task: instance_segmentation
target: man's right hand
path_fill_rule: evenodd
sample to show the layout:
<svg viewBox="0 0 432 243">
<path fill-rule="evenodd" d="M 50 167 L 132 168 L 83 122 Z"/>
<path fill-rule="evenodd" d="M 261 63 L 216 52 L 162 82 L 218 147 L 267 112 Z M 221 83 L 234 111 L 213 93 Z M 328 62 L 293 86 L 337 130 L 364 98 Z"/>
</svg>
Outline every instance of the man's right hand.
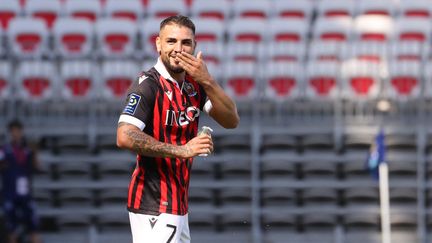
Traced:
<svg viewBox="0 0 432 243">
<path fill-rule="evenodd" d="M 183 145 L 184 149 L 184 154 L 181 155 L 182 158 L 191 158 L 199 155 L 200 154 L 209 154 L 213 152 L 213 142 L 211 136 L 207 134 L 202 134 L 198 136 L 197 136 L 190 140 L 187 144 Z"/>
</svg>

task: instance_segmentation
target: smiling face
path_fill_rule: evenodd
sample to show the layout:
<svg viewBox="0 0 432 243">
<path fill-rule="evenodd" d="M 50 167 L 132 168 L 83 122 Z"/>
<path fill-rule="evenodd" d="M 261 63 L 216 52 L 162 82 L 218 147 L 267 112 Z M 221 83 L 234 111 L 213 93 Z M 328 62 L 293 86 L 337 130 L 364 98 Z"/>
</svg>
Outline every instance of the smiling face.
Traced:
<svg viewBox="0 0 432 243">
<path fill-rule="evenodd" d="M 165 66 L 170 73 L 174 74 L 178 74 L 184 72 L 183 68 L 180 67 L 178 62 L 175 61 L 176 54 L 182 51 L 192 54 L 194 53 L 196 44 L 193 32 L 190 28 L 176 24 L 172 23 L 164 26 L 160 31 L 159 35 L 156 40 L 156 45 L 162 61 Z"/>
</svg>

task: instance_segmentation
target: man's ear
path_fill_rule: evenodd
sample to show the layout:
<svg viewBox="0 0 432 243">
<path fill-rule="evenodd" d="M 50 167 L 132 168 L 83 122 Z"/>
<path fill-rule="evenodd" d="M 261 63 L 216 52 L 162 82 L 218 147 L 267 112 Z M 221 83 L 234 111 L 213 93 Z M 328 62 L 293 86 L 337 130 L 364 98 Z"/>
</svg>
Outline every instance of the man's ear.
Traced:
<svg viewBox="0 0 432 243">
<path fill-rule="evenodd" d="M 161 54 L 161 40 L 159 36 L 158 36 L 155 41 L 156 46 L 157 50 L 158 53 Z"/>
</svg>

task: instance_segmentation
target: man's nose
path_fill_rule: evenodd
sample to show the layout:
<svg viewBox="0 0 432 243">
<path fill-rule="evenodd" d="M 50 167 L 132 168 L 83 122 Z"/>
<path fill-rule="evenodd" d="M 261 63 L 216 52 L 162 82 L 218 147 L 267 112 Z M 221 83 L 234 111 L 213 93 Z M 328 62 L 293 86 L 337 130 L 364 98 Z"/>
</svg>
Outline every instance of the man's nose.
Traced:
<svg viewBox="0 0 432 243">
<path fill-rule="evenodd" d="M 181 52 L 182 50 L 182 45 L 183 44 L 179 43 L 175 45 L 174 50 L 176 52 Z"/>
</svg>

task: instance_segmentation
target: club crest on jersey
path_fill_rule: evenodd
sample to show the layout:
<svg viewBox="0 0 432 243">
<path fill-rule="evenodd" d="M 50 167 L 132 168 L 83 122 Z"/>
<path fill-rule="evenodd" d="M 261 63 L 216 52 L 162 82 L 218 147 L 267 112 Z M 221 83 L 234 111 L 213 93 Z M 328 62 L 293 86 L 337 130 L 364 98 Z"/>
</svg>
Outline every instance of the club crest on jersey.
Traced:
<svg viewBox="0 0 432 243">
<path fill-rule="evenodd" d="M 197 91 L 196 91 L 194 86 L 190 83 L 186 81 L 184 81 L 183 91 L 184 89 L 184 91 L 189 97 L 194 96 L 197 94 Z"/>
<path fill-rule="evenodd" d="M 123 112 L 124 113 L 132 115 L 134 115 L 136 109 L 138 105 L 141 98 L 142 97 L 134 93 L 133 93 L 131 94 L 130 94 L 128 103 L 125 108 Z"/>
<path fill-rule="evenodd" d="M 193 106 L 191 106 L 185 109 L 186 110 L 180 111 L 166 110 L 165 125 L 168 126 L 174 126 L 172 125 L 183 126 L 187 125 L 191 122 L 195 121 L 196 118 L 200 116 L 200 111 L 197 107 Z"/>
</svg>

